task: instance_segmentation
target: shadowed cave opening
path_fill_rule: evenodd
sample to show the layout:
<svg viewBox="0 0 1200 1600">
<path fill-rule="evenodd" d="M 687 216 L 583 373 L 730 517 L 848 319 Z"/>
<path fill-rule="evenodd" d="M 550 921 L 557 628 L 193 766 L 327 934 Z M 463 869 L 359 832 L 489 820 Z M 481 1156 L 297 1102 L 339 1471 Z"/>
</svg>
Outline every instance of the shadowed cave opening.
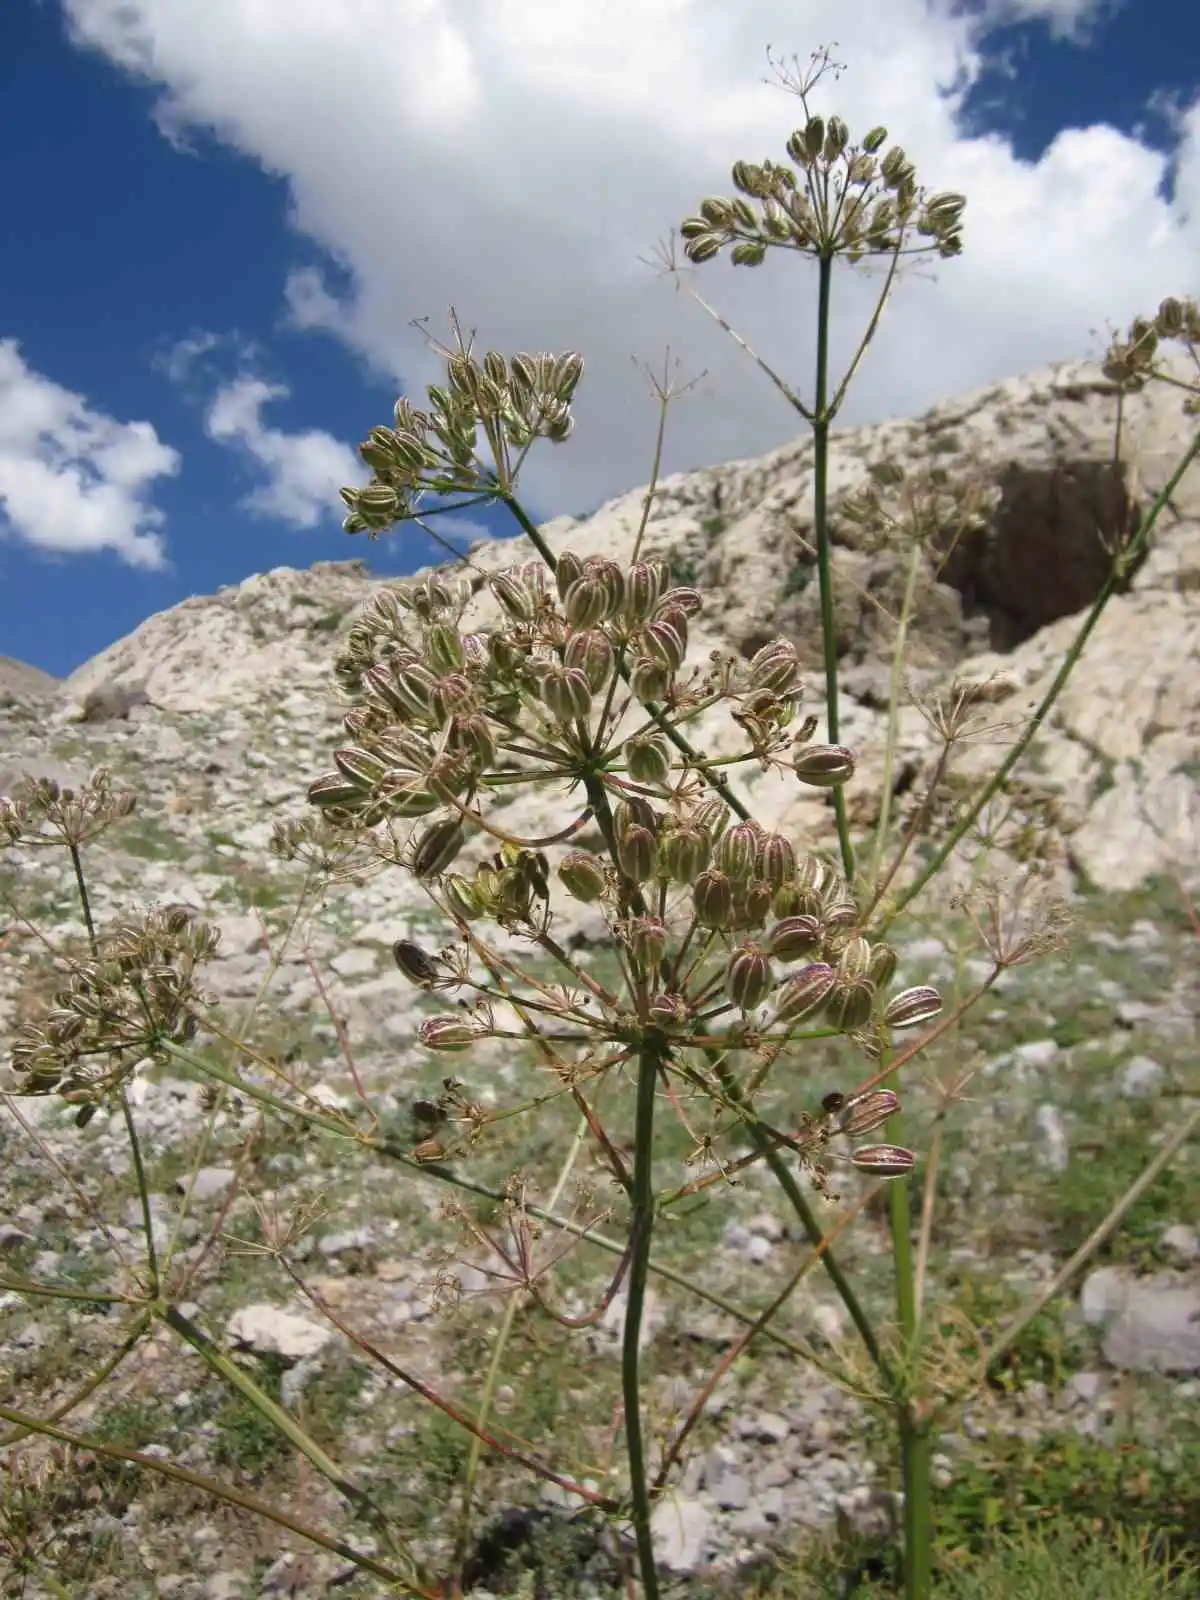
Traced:
<svg viewBox="0 0 1200 1600">
<path fill-rule="evenodd" d="M 941 579 L 960 594 L 965 620 L 982 614 L 988 618 L 990 648 L 1009 652 L 1056 619 L 1080 612 L 1093 602 L 1109 575 L 1112 560 L 1108 550 L 1127 530 L 1136 528 L 1143 509 L 1132 496 L 1122 468 L 1099 462 L 1065 461 L 1045 470 L 1011 464 L 998 479 L 1002 498 L 989 525 L 963 538 L 950 554 Z"/>
</svg>

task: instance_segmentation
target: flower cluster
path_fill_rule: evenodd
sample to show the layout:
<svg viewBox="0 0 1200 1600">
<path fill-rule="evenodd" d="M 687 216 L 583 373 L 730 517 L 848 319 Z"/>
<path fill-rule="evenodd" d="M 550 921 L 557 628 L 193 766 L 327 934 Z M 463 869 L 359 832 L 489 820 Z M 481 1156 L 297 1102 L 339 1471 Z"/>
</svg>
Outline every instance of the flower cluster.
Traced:
<svg viewBox="0 0 1200 1600">
<path fill-rule="evenodd" d="M 493 977 L 484 940 L 487 922 L 526 936 L 581 978 L 550 932 L 563 895 L 602 914 L 622 965 L 622 993 L 592 990 L 590 1010 L 563 1001 L 557 1020 L 593 1039 L 592 1065 L 601 1068 L 653 1035 L 664 1051 L 777 1048 L 803 1023 L 850 1036 L 874 1058 L 891 1029 L 920 1023 L 941 1009 L 937 992 L 922 986 L 885 998 L 896 969 L 896 952 L 863 936 L 858 908 L 844 880 L 818 857 L 750 818 L 719 765 L 693 749 L 683 730 L 701 712 L 722 703 L 746 736 L 745 760 L 791 772 L 800 783 L 827 789 L 846 782 L 856 765 L 848 748 L 812 743 L 815 717 L 796 725 L 803 691 L 796 647 L 780 638 L 747 660 L 719 654 L 688 670 L 689 621 L 702 606 L 696 589 L 673 585 L 665 562 L 636 559 L 628 566 L 567 551 L 553 560 L 512 566 L 489 579 L 498 621 L 485 631 L 463 623 L 475 593 L 469 580 L 441 573 L 379 591 L 352 628 L 334 673 L 351 706 L 343 721 L 351 741 L 334 750 L 334 767 L 311 783 L 308 796 L 330 830 L 388 835 L 392 858 L 408 868 L 457 926 L 466 951 L 431 955 L 406 940 L 396 945 L 398 967 L 422 988 L 475 989 L 475 1002 L 423 1022 L 419 1037 L 432 1050 L 462 1051 L 500 1030 L 495 1004 L 515 997 L 470 980 L 472 954 Z M 548 838 L 518 839 L 501 827 L 497 807 L 513 789 L 549 783 L 581 789 L 587 804 Z M 454 870 L 471 835 L 498 840 L 501 849 L 469 870 Z"/>
<path fill-rule="evenodd" d="M 220 933 L 199 919 L 192 907 L 170 905 L 151 909 L 140 920 L 124 923 L 98 938 L 94 958 L 62 964 L 66 980 L 39 1021 L 18 1030 L 11 1062 L 24 1094 L 57 1094 L 83 1108 L 82 1118 L 130 1079 L 141 1062 L 154 1058 L 164 1042 L 187 1043 L 198 1030 L 197 1009 L 204 1001 L 194 982 L 195 969 L 214 954 Z"/>
<path fill-rule="evenodd" d="M 65 843 L 77 846 L 94 838 L 134 811 L 138 799 L 133 791 L 114 789 L 110 771 L 99 767 L 78 791 L 45 777 L 29 778 L 22 781 L 11 796 L 0 796 L 0 845 L 59 846 Z"/>
</svg>

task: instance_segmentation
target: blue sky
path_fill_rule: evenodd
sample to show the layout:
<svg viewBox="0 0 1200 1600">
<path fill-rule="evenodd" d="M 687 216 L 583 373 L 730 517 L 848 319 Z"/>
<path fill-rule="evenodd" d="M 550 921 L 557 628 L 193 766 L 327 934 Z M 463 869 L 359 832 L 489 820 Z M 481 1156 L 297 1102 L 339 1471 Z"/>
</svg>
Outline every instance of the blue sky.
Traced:
<svg viewBox="0 0 1200 1600">
<path fill-rule="evenodd" d="M 671 415 L 668 471 L 760 454 L 795 435 L 799 423 L 698 307 L 645 264 L 656 244 L 708 193 L 728 193 L 731 161 L 779 157 L 801 108 L 769 85 L 766 49 L 802 59 L 832 40 L 847 72 L 817 90 L 818 109 L 842 113 L 855 137 L 880 120 L 910 152 L 926 185 L 967 193 L 965 256 L 900 286 L 845 415 L 851 422 L 919 411 L 943 396 L 1046 362 L 1098 353 L 1106 330 L 1167 295 L 1200 291 L 1200 9 L 1171 0 L 944 0 L 745 0 L 606 0 L 607 27 L 598 37 L 593 6 L 558 0 L 338 0 L 10 0 L 0 14 L 0 474 L 0 651 L 63 676 L 159 610 L 271 567 L 363 555 L 380 574 L 407 571 L 434 558 L 434 546 L 411 524 L 372 545 L 341 532 L 338 484 L 366 480 L 353 449 L 403 391 L 419 400 L 438 369 L 410 320 L 446 340 L 451 303 L 487 349 L 580 349 L 587 362 L 572 441 L 534 456 L 522 487 L 533 516 L 583 511 L 647 480 L 657 411 L 638 363 L 660 368 L 668 341 L 683 381 L 705 374 Z M 752 274 L 705 268 L 695 286 L 803 387 L 811 353 L 811 298 L 798 262 Z M 849 275 L 837 303 L 834 353 L 848 356 L 870 310 L 872 282 Z M 475 510 L 463 538 L 508 530 L 500 516 Z"/>
</svg>

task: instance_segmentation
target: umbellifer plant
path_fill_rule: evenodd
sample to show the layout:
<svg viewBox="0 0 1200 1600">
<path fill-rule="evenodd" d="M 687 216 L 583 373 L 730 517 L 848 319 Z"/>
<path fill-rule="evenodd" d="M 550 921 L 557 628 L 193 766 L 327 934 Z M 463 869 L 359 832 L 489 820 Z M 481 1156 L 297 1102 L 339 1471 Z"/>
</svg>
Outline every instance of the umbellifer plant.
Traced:
<svg viewBox="0 0 1200 1600">
<path fill-rule="evenodd" d="M 813 257 L 818 274 L 816 394 L 810 407 L 769 374 L 814 430 L 814 524 L 824 643 L 824 701 L 817 715 L 792 641 L 780 637 L 748 658 L 689 650 L 705 595 L 643 552 L 654 487 L 626 560 L 552 550 L 517 500 L 519 469 L 537 440 L 566 441 L 581 356 L 475 354 L 460 334 L 425 411 L 403 399 L 360 448 L 372 481 L 345 491 L 347 531 L 377 537 L 439 496 L 443 513 L 488 501 L 505 505 L 528 540 L 528 557 L 487 575 L 465 558 L 418 581 L 383 585 L 358 618 L 334 664 L 346 735 L 308 791 L 310 815 L 276 828 L 273 850 L 328 877 L 397 869 L 414 879 L 444 922 L 445 942 L 398 940 L 392 954 L 403 977 L 444 1004 L 418 1026 L 421 1045 L 456 1066 L 428 1136 L 415 1144 L 381 1128 L 364 1087 L 359 1111 L 332 1108 L 287 1079 L 254 1071 L 255 1047 L 220 1023 L 197 983 L 217 936 L 191 908 L 167 905 L 102 933 L 91 918 L 82 847 L 134 805 L 101 774 L 78 796 L 42 779 L 0 804 L 0 830 L 11 845 L 62 844 L 73 863 L 91 953 L 63 963 L 59 988 L 12 1049 L 20 1095 L 56 1095 L 77 1108 L 81 1130 L 100 1106 L 121 1110 L 142 1205 L 144 1260 L 124 1263 L 109 1293 L 80 1289 L 78 1298 L 128 1308 L 129 1334 L 117 1355 L 47 1416 L 0 1404 L 13 1444 L 30 1431 L 189 1482 L 337 1552 L 401 1593 L 430 1597 L 461 1594 L 479 1452 L 487 1447 L 613 1519 L 630 1535 L 629 1589 L 659 1595 L 652 1519 L 718 1380 L 818 1262 L 842 1299 L 862 1349 L 841 1374 L 895 1417 L 903 1466 L 904 1585 L 911 1600 L 931 1593 L 934 1430 L 1124 1214 L 1131 1191 L 1039 1300 L 990 1349 L 982 1368 L 947 1383 L 923 1300 L 936 1153 L 928 1161 L 922 1223 L 914 1242 L 909 1189 L 918 1157 L 902 1129 L 904 1071 L 1009 969 L 1058 944 L 1063 921 L 1031 868 L 981 888 L 972 905 L 989 974 L 950 1009 L 919 973 L 899 976 L 889 928 L 979 831 L 1068 676 L 1105 605 L 1145 549 L 1160 509 L 1200 448 L 1199 437 L 1142 523 L 1112 541 L 1112 570 L 1046 698 L 991 778 L 952 818 L 919 871 L 911 866 L 913 840 L 933 833 L 936 796 L 956 748 L 987 725 L 986 692 L 959 684 L 924 708 L 942 743 L 933 777 L 904 830 L 894 829 L 887 783 L 871 838 L 855 841 L 848 804 L 856 755 L 841 742 L 827 479 L 829 431 L 905 255 L 960 252 L 963 197 L 921 193 L 911 163 L 878 127 L 855 144 L 841 119 L 811 114 L 807 99 L 827 59 L 811 75 L 793 83 L 806 117 L 786 144 L 790 166 L 735 164 L 733 199 L 707 199 L 680 230 L 695 264 L 729 249 L 736 264 L 754 266 L 774 247 Z M 529 1304 L 566 1329 L 588 1329 L 615 1303 L 623 1307 L 619 1408 L 622 1457 L 600 1487 L 567 1467 L 550 1441 L 516 1442 L 495 1417 L 495 1364 L 473 1414 L 372 1343 L 309 1282 L 293 1248 L 302 1224 L 262 1209 L 255 1245 L 375 1363 L 429 1400 L 470 1436 L 460 1531 L 448 1570 L 433 1571 L 397 1533 L 365 1487 L 183 1309 L 197 1268 L 157 1245 L 129 1083 L 148 1062 L 175 1060 L 207 1079 L 210 1118 L 231 1091 L 428 1181 L 493 1201 L 509 1231 L 473 1225 L 509 1292 L 497 1350 Z M 656 1449 L 644 1421 L 643 1317 L 652 1273 L 703 1295 L 655 1258 L 664 1218 L 756 1163 L 768 1169 L 813 1249 L 765 1308 L 751 1316 L 707 1293 L 744 1331 Z M 167 1460 L 114 1446 L 64 1425 L 140 1339 L 163 1326 L 189 1345 L 344 1497 L 375 1538 L 372 1549 Z M 897 633 L 892 733 L 915 573 L 932 531 L 983 517 L 988 497 L 909 480 L 902 465 L 878 474 L 852 513 L 883 528 L 905 512 L 913 573 Z M 572 1102 L 579 1132 L 541 1202 L 520 1174 L 503 1190 L 474 1179 L 470 1165 L 494 1129 L 557 1098 Z M 871 1316 L 841 1263 L 834 1238 L 889 1184 L 897 1316 Z M 887 281 L 858 353 L 836 390 L 827 371 L 831 284 L 836 259 L 886 261 Z M 741 778 L 829 790 L 838 830 L 836 852 L 755 818 Z M 1169 300 L 1110 350 L 1105 370 L 1122 393 L 1148 380 L 1158 339 L 1200 340 L 1196 305 Z M 609 1251 L 611 1279 L 592 1308 L 567 1311 L 552 1292 L 553 1269 L 571 1247 Z M 510 1105 L 475 1090 L 500 1052 L 535 1060 L 543 1090 Z M 608 1187 L 605 1208 L 581 1225 L 558 1204 L 582 1151 Z M 611 949 L 613 973 L 599 978 L 557 930 L 583 916 Z M 660 1131 L 664 1117 L 699 1126 L 688 1170 L 663 1171 Z M 829 1226 L 817 1201 L 836 1198 L 837 1168 L 867 1178 Z M 817 1083 L 807 1059 L 841 1040 L 842 1084 Z M 549 833 L 521 833 L 514 798 L 557 820 Z M 1194 1129 L 1195 1117 L 1175 1132 L 1138 1183 L 1144 1187 Z M 798 1125 L 779 1110 L 798 1082 L 811 1103 Z M 6 1278 L 4 1286 L 33 1295 L 71 1291 Z M 947 1104 L 966 1088 L 959 1076 L 941 1088 Z"/>
</svg>

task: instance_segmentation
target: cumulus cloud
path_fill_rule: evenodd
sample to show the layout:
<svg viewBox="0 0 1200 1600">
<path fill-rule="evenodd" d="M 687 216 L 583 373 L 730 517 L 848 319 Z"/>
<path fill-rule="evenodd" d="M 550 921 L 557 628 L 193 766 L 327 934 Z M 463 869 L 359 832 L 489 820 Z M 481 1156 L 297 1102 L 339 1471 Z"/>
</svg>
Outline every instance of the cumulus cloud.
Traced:
<svg viewBox="0 0 1200 1600">
<path fill-rule="evenodd" d="M 855 7 L 826 0 L 606 0 L 601 28 L 594 7 L 544 0 L 301 0 L 274 9 L 249 0 L 206 0 L 204 7 L 153 0 L 63 0 L 75 39 L 161 90 L 157 114 L 166 126 L 213 135 L 289 183 L 293 224 L 337 266 L 339 288 L 308 267 L 281 286 L 294 324 L 337 334 L 377 372 L 417 399 L 441 364 L 408 327 L 418 317 L 444 338 L 451 304 L 487 349 L 579 350 L 587 361 L 571 443 L 533 452 L 522 487 L 537 515 L 584 510 L 648 477 L 656 404 L 633 359 L 658 369 L 668 344 L 684 378 L 708 375 L 675 409 L 667 431 L 666 471 L 759 454 L 800 433 L 803 423 L 693 300 L 644 264 L 658 241 L 708 194 L 729 194 L 732 160 L 777 158 L 803 110 L 767 78 L 766 46 L 785 59 L 832 39 L 849 70 L 817 88 L 815 108 L 844 116 L 854 137 L 882 122 L 910 154 L 926 187 L 966 192 L 965 255 L 902 278 L 862 365 L 841 420 L 910 415 L 946 396 L 1046 362 L 1099 353 L 1108 327 L 1192 287 L 1200 236 L 1195 200 L 1199 130 L 1194 106 L 1180 116 L 1172 155 L 1106 125 L 1065 129 L 1037 163 L 1019 160 L 1004 137 L 971 135 L 963 113 L 968 92 L 990 66 L 988 27 L 1031 17 L 1083 48 L 1112 0 L 899 0 Z M 816 275 L 794 256 L 775 253 L 756 271 L 706 265 L 690 280 L 801 393 L 811 399 Z M 843 370 L 873 309 L 880 279 L 846 270 L 834 278 L 832 357 Z"/>
<path fill-rule="evenodd" d="M 0 530 L 46 552 L 80 553 L 110 550 L 130 566 L 161 570 L 166 564 L 162 514 L 148 499 L 154 480 L 177 473 L 181 462 L 177 451 L 162 443 L 149 422 L 121 422 L 90 407 L 84 397 L 33 371 L 22 358 L 17 341 L 0 340 Z"/>
<path fill-rule="evenodd" d="M 245 374 L 219 389 L 206 414 L 206 431 L 214 441 L 240 448 L 264 479 L 243 501 L 244 508 L 257 514 L 274 517 L 296 528 L 310 529 L 328 518 L 339 506 L 338 489 L 362 478 L 361 465 L 351 448 L 320 429 L 289 433 L 264 423 L 263 409 L 270 401 L 288 398 L 289 389 Z"/>
</svg>

